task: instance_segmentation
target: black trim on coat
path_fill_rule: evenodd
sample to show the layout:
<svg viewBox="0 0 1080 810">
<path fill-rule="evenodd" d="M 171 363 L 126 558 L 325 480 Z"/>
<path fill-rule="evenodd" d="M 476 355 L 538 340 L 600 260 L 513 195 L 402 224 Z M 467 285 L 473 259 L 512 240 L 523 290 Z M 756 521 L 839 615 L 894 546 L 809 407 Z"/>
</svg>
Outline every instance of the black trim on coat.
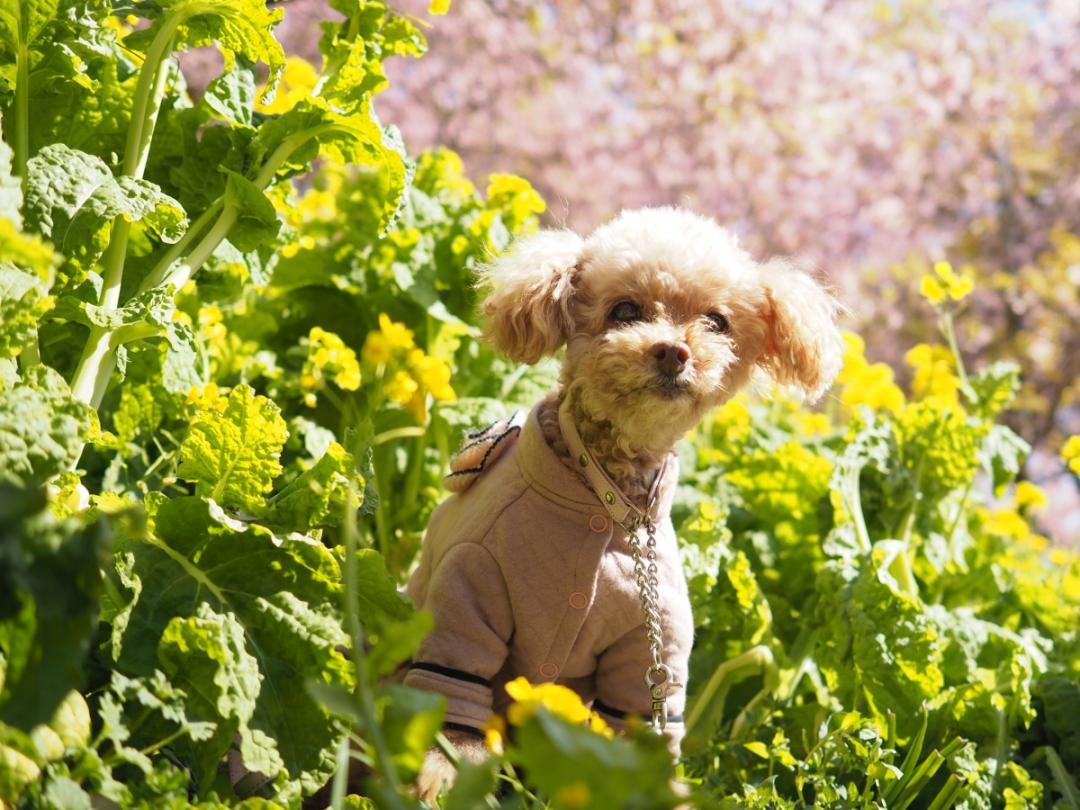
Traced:
<svg viewBox="0 0 1080 810">
<path fill-rule="evenodd" d="M 408 665 L 409 670 L 419 670 L 426 671 L 490 688 L 491 688 L 491 681 L 477 675 L 450 667 L 438 664 L 426 662 L 413 662 Z"/>
<path fill-rule="evenodd" d="M 449 730 L 457 731 L 469 734 L 480 739 L 485 739 L 485 735 L 480 729 L 464 724 L 448 721 L 443 723 L 443 728 Z"/>
<path fill-rule="evenodd" d="M 609 716 L 619 720 L 624 720 L 630 715 L 636 715 L 636 712 L 629 712 L 611 707 L 597 699 L 593 701 L 593 708 L 598 712 Z M 667 718 L 669 723 L 683 723 L 683 715 L 671 715 Z"/>
</svg>

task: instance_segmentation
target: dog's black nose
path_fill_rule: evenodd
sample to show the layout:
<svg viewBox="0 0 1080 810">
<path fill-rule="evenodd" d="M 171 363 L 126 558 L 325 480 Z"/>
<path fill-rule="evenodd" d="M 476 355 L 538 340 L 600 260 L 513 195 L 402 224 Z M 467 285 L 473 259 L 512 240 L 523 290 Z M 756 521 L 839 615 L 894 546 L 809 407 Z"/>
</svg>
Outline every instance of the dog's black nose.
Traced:
<svg viewBox="0 0 1080 810">
<path fill-rule="evenodd" d="M 657 344 L 654 348 L 653 354 L 662 373 L 673 378 L 679 375 L 683 370 L 690 357 L 690 351 L 687 344 L 681 342 Z"/>
</svg>

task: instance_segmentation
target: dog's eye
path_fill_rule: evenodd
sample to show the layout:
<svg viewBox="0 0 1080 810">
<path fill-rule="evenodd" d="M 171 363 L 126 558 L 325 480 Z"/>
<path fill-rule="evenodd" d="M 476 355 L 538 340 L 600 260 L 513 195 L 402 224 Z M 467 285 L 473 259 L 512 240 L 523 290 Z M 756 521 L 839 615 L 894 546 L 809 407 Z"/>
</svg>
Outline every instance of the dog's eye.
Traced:
<svg viewBox="0 0 1080 810">
<path fill-rule="evenodd" d="M 727 318 L 721 314 L 716 312 L 710 312 L 705 316 L 710 323 L 710 328 L 714 331 L 723 334 L 728 332 L 730 328 Z"/>
<path fill-rule="evenodd" d="M 609 319 L 617 323 L 631 323 L 641 319 L 642 315 L 640 307 L 631 301 L 622 301 L 615 305 L 612 309 L 609 315 Z"/>
</svg>

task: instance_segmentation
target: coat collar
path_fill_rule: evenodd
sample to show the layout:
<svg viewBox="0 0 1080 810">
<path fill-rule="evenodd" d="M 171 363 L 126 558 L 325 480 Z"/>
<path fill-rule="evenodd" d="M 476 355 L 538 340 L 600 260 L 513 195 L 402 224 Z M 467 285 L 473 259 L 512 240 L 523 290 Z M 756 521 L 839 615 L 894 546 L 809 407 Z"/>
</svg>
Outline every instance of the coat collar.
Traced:
<svg viewBox="0 0 1080 810">
<path fill-rule="evenodd" d="M 527 415 L 517 447 L 517 457 L 522 474 L 528 484 L 547 498 L 576 512 L 590 514 L 605 510 L 604 505 L 588 486 L 561 461 L 545 440 L 539 420 L 539 405 Z M 654 517 L 661 520 L 669 515 L 678 476 L 677 458 L 673 452 L 666 462 L 666 470 L 657 499 Z"/>
</svg>

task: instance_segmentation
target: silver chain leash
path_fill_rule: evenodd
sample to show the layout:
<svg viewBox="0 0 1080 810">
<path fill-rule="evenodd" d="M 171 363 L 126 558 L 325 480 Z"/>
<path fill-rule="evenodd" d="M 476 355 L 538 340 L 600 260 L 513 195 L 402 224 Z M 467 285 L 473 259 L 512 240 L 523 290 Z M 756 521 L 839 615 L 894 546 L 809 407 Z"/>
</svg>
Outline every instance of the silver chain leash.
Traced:
<svg viewBox="0 0 1080 810">
<path fill-rule="evenodd" d="M 644 674 L 644 682 L 650 693 L 653 728 L 659 733 L 665 731 L 668 717 L 666 699 L 682 685 L 676 682 L 672 669 L 663 662 L 662 654 L 663 648 L 657 572 L 656 527 L 648 513 L 636 515 L 628 524 L 623 525 L 631 553 L 649 650 L 652 661 Z M 644 527 L 646 535 L 645 549 L 643 553 L 637 529 Z"/>
<path fill-rule="evenodd" d="M 660 493 L 660 485 L 667 465 L 662 466 L 655 479 L 644 512 L 631 504 L 591 456 L 581 439 L 569 411 L 570 400 L 567 396 L 559 408 L 559 423 L 563 436 L 580 467 L 580 472 L 613 521 L 625 530 L 632 558 L 651 661 L 644 673 L 644 681 L 651 698 L 652 727 L 659 734 L 666 729 L 668 718 L 666 700 L 681 687 L 670 667 L 664 663 L 658 577 L 656 528 L 650 513 Z M 638 532 L 643 527 L 646 536 L 644 552 Z"/>
</svg>

